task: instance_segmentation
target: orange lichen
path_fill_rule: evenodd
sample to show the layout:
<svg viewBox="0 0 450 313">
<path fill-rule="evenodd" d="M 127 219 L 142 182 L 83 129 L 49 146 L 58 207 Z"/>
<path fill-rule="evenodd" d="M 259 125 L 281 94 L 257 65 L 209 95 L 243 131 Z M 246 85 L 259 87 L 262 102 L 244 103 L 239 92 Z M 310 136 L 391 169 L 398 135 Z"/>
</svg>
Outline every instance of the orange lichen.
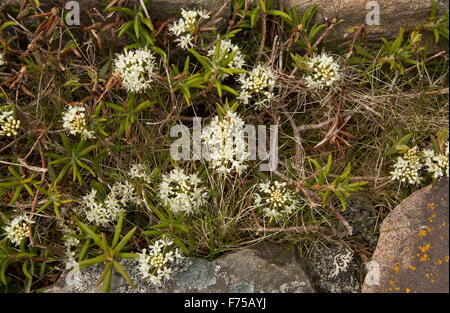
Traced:
<svg viewBox="0 0 450 313">
<path fill-rule="evenodd" d="M 426 253 L 425 253 L 420 257 L 419 261 L 423 262 L 427 261 L 431 260 L 430 259 Z"/>
<path fill-rule="evenodd" d="M 427 234 L 428 233 L 424 230 L 420 230 L 418 234 L 420 237 L 425 237 Z"/>
<path fill-rule="evenodd" d="M 435 218 L 437 216 L 434 212 L 429 219 L 428 217 L 428 220 L 431 224 L 433 222 L 433 218 Z"/>
<path fill-rule="evenodd" d="M 431 246 L 429 243 L 423 246 L 419 246 L 419 249 L 422 251 L 420 252 L 425 252 L 429 250 Z"/>
<path fill-rule="evenodd" d="M 414 271 L 417 269 L 415 266 L 410 265 L 409 268 L 410 269 Z"/>
<path fill-rule="evenodd" d="M 406 293 L 410 293 L 412 291 L 408 288 L 406 288 L 405 291 Z"/>
</svg>

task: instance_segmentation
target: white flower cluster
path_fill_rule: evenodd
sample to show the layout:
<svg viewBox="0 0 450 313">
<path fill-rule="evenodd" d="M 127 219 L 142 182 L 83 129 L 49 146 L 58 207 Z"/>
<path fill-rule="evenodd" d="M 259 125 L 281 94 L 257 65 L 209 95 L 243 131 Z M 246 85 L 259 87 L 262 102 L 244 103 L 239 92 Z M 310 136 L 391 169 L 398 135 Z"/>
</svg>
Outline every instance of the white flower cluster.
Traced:
<svg viewBox="0 0 450 313">
<path fill-rule="evenodd" d="M 64 235 L 63 237 L 64 243 L 66 262 L 66 269 L 73 266 L 76 262 L 75 258 L 77 253 L 72 249 L 79 247 L 80 241 L 74 236 L 80 233 L 77 224 L 68 224 L 62 219 L 58 219 L 58 224 L 61 230 Z"/>
<path fill-rule="evenodd" d="M 249 155 L 245 139 L 244 124 L 243 120 L 235 113 L 228 111 L 224 117 L 220 118 L 217 115 L 210 124 L 202 131 L 202 138 L 205 142 L 207 159 L 210 161 L 210 167 L 217 170 L 219 173 L 226 174 L 236 171 L 239 174 L 248 167 L 244 164 Z"/>
<path fill-rule="evenodd" d="M 131 168 L 129 174 L 130 177 L 132 178 L 141 179 L 150 184 L 151 182 L 151 178 L 149 174 L 147 172 L 147 168 L 145 165 L 141 164 L 134 164 Z"/>
<path fill-rule="evenodd" d="M 313 88 L 321 88 L 325 86 L 330 86 L 336 81 L 340 79 L 339 68 L 340 70 L 339 64 L 336 63 L 332 57 L 324 53 L 320 55 L 312 58 L 306 63 L 311 69 L 311 75 L 307 76 L 305 79 L 308 87 Z"/>
<path fill-rule="evenodd" d="M 205 12 L 197 10 L 188 10 L 182 9 L 181 16 L 182 14 L 182 18 L 175 22 L 169 27 L 169 31 L 174 35 L 177 36 L 176 42 L 178 42 L 178 46 L 184 49 L 192 48 L 194 44 L 193 41 L 194 40 L 193 35 L 198 28 L 202 20 L 206 20 L 210 18 L 209 14 L 206 14 Z"/>
<path fill-rule="evenodd" d="M 98 225 L 106 226 L 118 220 L 120 214 L 125 211 L 124 207 L 131 203 L 139 203 L 139 199 L 136 197 L 134 187 L 128 182 L 123 183 L 117 182 L 110 188 L 110 191 L 103 201 L 97 201 L 96 198 L 97 190 L 92 189 L 91 193 L 83 197 L 81 203 L 81 212 L 85 217 L 88 222 Z"/>
<path fill-rule="evenodd" d="M 85 112 L 85 108 L 80 106 L 72 106 L 66 110 L 63 115 L 63 128 L 67 129 L 71 135 L 81 134 L 87 138 L 94 138 L 93 132 L 87 130 L 87 125 Z"/>
<path fill-rule="evenodd" d="M 421 158 L 420 153 L 417 146 L 410 149 L 402 156 L 398 157 L 397 161 L 394 165 L 391 173 L 392 177 L 392 180 L 399 180 L 406 183 L 411 184 L 419 184 L 422 179 L 420 176 L 420 171 L 422 168 L 422 162 Z"/>
<path fill-rule="evenodd" d="M 273 183 L 269 182 L 257 184 L 258 193 L 257 191 L 254 196 L 256 205 L 261 208 L 264 215 L 272 220 L 273 219 L 277 220 L 283 217 L 286 217 L 293 212 L 294 212 L 298 204 L 298 202 L 294 195 L 288 188 L 286 183 L 282 182 L 274 181 Z"/>
<path fill-rule="evenodd" d="M 155 56 L 152 52 L 145 48 L 146 49 L 125 50 L 123 54 L 117 55 L 114 64 L 116 71 L 120 73 L 122 80 L 122 86 L 129 92 L 139 93 L 149 89 L 151 83 L 154 79 L 156 72 Z"/>
<path fill-rule="evenodd" d="M 216 46 L 212 47 L 207 53 L 208 56 L 213 58 L 213 61 L 217 62 L 222 61 L 229 61 L 228 65 L 229 68 L 233 68 L 242 69 L 245 64 L 244 57 L 240 50 L 238 46 L 231 43 L 231 40 L 225 39 L 220 41 L 219 53 L 217 57 L 215 57 L 216 51 Z M 220 79 L 224 79 L 228 77 L 228 74 L 221 74 Z M 233 59 L 229 60 L 229 59 L 233 53 L 235 53 Z"/>
<path fill-rule="evenodd" d="M 15 119 L 12 111 L 8 111 L 4 112 L 0 112 L 0 135 L 5 135 L 9 137 L 17 135 L 20 125 L 20 120 Z"/>
<path fill-rule="evenodd" d="M 449 176 L 449 144 L 447 141 L 446 148 L 444 154 L 437 154 L 432 150 L 424 150 L 423 155 L 425 162 L 426 170 L 431 174 L 433 178 L 438 178 L 444 176 Z"/>
<path fill-rule="evenodd" d="M 397 161 L 393 166 L 393 171 L 391 172 L 392 180 L 398 180 L 404 183 L 413 184 L 411 185 L 418 184 L 422 181 L 421 170 L 424 169 L 434 178 L 438 178 L 442 176 L 449 176 L 448 145 L 447 141 L 444 154 L 437 154 L 432 150 L 425 150 L 421 153 L 417 146 L 410 149 L 402 156 L 398 157 Z"/>
<path fill-rule="evenodd" d="M 178 248 L 172 249 L 173 242 L 167 238 L 163 238 L 154 242 L 154 244 L 149 246 L 148 249 L 143 249 L 142 253 L 139 254 L 139 271 L 144 279 L 149 279 L 150 282 L 155 285 L 160 286 L 163 280 L 164 279 L 169 280 L 172 272 L 170 266 L 175 262 L 179 262 L 183 258 Z"/>
<path fill-rule="evenodd" d="M 0 66 L 4 66 L 3 65 L 7 63 L 5 62 L 3 53 L 0 52 Z"/>
<path fill-rule="evenodd" d="M 260 64 L 250 72 L 246 74 L 241 74 L 238 80 L 241 85 L 241 92 L 237 99 L 244 104 L 248 104 L 253 97 L 258 97 L 254 104 L 258 107 L 263 106 L 268 107 L 275 97 L 273 91 L 274 85 L 275 87 L 276 77 L 270 68 L 266 67 Z"/>
<path fill-rule="evenodd" d="M 19 246 L 22 240 L 28 237 L 29 231 L 28 225 L 31 223 L 35 223 L 25 214 L 21 214 L 12 219 L 9 224 L 4 227 L 4 231 L 6 232 L 6 238 L 12 243 L 17 246 Z"/>
<path fill-rule="evenodd" d="M 207 194 L 206 193 L 206 189 L 200 185 L 201 181 L 196 174 L 186 175 L 183 169 L 174 169 L 167 175 L 162 175 L 162 180 L 159 186 L 159 196 L 163 203 L 163 205 L 169 208 L 176 214 L 182 213 L 190 214 L 194 213 L 198 208 L 206 203 Z"/>
</svg>

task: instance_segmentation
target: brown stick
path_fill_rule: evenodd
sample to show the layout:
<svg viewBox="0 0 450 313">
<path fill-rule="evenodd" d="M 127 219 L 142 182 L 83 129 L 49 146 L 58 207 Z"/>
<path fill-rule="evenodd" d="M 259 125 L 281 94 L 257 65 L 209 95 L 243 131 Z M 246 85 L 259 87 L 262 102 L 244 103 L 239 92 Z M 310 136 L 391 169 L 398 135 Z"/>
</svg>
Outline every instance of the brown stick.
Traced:
<svg viewBox="0 0 450 313">
<path fill-rule="evenodd" d="M 265 44 L 267 33 L 267 29 L 266 31 L 267 25 L 267 16 L 266 12 L 261 9 L 260 12 L 261 10 L 261 40 L 259 48 L 255 62 L 255 64 L 258 64 L 264 51 Z"/>
</svg>

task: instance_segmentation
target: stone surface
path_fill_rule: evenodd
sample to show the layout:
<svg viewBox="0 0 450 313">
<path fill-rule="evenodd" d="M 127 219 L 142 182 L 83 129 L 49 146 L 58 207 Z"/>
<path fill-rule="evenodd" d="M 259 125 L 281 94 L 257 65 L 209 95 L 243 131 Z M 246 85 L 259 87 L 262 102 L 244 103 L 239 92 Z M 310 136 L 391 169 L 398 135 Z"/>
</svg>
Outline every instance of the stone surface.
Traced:
<svg viewBox="0 0 450 313">
<path fill-rule="evenodd" d="M 344 246 L 331 245 L 327 246 L 313 247 L 311 255 L 306 262 L 306 269 L 314 287 L 318 292 L 331 293 L 359 293 L 361 289 L 360 278 L 360 272 L 358 263 L 352 250 Z"/>
<path fill-rule="evenodd" d="M 367 39 L 394 38 L 398 33 L 399 28 L 403 27 L 407 30 L 411 30 L 418 25 L 425 23 L 431 9 L 431 0 L 376 0 L 380 7 L 380 25 L 366 26 Z M 342 40 L 346 30 L 361 24 L 366 24 L 366 16 L 372 9 L 366 9 L 367 0 L 278 0 L 287 8 L 294 7 L 302 11 L 316 4 L 318 8 L 318 13 L 314 22 L 319 23 L 329 21 L 335 17 L 344 21 L 334 29 L 327 39 L 334 41 Z M 163 21 L 180 16 L 181 9 L 202 9 L 215 13 L 220 9 L 225 2 L 217 0 L 153 0 L 148 11 L 154 21 Z M 82 13 L 82 26 L 88 26 L 92 24 L 89 12 L 93 13 L 95 9 L 101 13 L 104 8 L 104 1 L 96 0 L 77 0 L 81 7 Z M 42 5 L 46 8 L 57 7 L 63 8 L 69 0 L 41 0 Z M 231 6 L 229 5 L 221 13 L 222 20 L 217 24 L 221 30 L 231 15 Z M 449 9 L 449 0 L 436 0 L 441 13 Z M 139 0 L 129 0 L 125 2 L 129 7 L 140 2 Z M 18 0 L 13 0 L 13 3 L 18 3 Z M 120 4 L 126 1 L 119 1 Z"/>
<path fill-rule="evenodd" d="M 148 13 L 153 20 L 160 21 L 165 21 L 168 19 L 181 16 L 181 9 L 201 9 L 213 13 L 211 17 L 222 7 L 223 3 L 222 1 L 212 0 L 153 0 L 149 6 L 148 4 Z M 80 5 L 81 12 L 89 12 L 93 13 L 95 9 L 101 13 L 105 7 L 105 1 L 95 0 L 76 0 Z M 41 0 L 41 3 L 45 4 L 49 7 L 56 6 L 63 8 L 69 0 L 56 0 L 52 1 L 46 0 Z M 131 8 L 134 5 L 140 5 L 140 0 L 127 0 L 127 6 Z M 223 10 L 222 15 L 224 18 L 228 18 L 231 13 L 231 6 L 227 6 L 226 10 Z M 90 22 L 88 20 L 84 19 L 82 15 L 82 21 Z M 80 25 L 84 27 L 88 25 Z M 88 13 L 83 15 L 88 16 Z"/>
<path fill-rule="evenodd" d="M 365 193 L 359 193 L 357 194 L 352 194 L 350 198 L 347 201 L 347 209 L 342 214 L 352 227 L 353 229 L 352 241 L 368 247 L 372 251 L 375 249 L 378 238 L 378 233 L 376 228 L 376 224 L 378 217 L 375 206 Z M 340 204 L 336 203 L 337 208 Z"/>
<path fill-rule="evenodd" d="M 183 263 L 178 266 L 172 279 L 161 287 L 156 287 L 141 278 L 137 268 L 137 260 L 122 260 L 121 264 L 125 266 L 137 288 L 133 289 L 125 283 L 119 274 L 115 273 L 112 280 L 112 293 L 119 293 L 138 292 L 145 293 L 208 293 L 212 292 L 227 293 L 253 293 L 266 292 L 289 293 L 309 293 L 314 292 L 306 275 L 299 263 L 292 248 L 288 245 L 271 242 L 264 242 L 252 247 L 226 254 L 214 261 L 209 261 L 197 258 L 186 258 Z M 97 283 L 103 267 L 98 264 L 81 271 L 79 287 L 67 284 L 67 275 L 63 275 L 57 283 L 45 291 L 49 293 L 100 292 L 101 288 Z"/>
<path fill-rule="evenodd" d="M 211 17 L 222 7 L 223 3 L 222 1 L 212 0 L 169 0 L 171 1 L 163 0 L 153 0 L 150 9 L 149 14 L 161 20 L 165 20 L 171 17 L 180 16 L 181 10 L 182 8 L 187 9 L 202 9 L 213 13 Z M 231 6 L 228 6 L 226 10 L 224 10 L 223 15 L 226 19 L 229 17 L 231 10 Z"/>
<path fill-rule="evenodd" d="M 376 39 L 381 37 L 388 38 L 393 38 L 397 36 L 399 28 L 403 27 L 407 30 L 411 30 L 418 25 L 425 23 L 431 10 L 431 0 L 376 0 L 380 8 L 380 25 L 366 25 L 366 30 L 367 38 L 372 39 Z M 361 24 L 366 24 L 366 15 L 371 11 L 370 7 L 366 9 L 367 0 L 284 0 L 287 7 L 297 7 L 301 12 L 315 4 L 319 7 L 315 22 L 320 22 L 329 21 L 334 18 L 344 21 L 339 24 L 328 38 L 335 40 L 342 40 L 346 30 Z M 438 0 L 440 11 L 448 10 L 449 5 L 449 0 Z"/>
<path fill-rule="evenodd" d="M 371 262 L 371 269 L 366 276 L 362 291 L 367 293 L 380 292 L 396 292 L 400 293 L 409 292 L 421 293 L 432 292 L 449 292 L 449 211 L 449 183 L 448 178 L 442 178 L 436 184 L 428 186 L 412 194 L 399 205 L 385 218 L 380 227 L 381 234 Z"/>
</svg>

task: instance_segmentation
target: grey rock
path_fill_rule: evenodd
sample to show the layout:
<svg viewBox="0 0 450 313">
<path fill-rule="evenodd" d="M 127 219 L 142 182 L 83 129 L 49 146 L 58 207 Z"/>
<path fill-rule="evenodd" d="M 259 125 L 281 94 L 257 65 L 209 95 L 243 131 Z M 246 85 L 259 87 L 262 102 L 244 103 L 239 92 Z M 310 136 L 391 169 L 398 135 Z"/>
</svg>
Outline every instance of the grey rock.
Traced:
<svg viewBox="0 0 450 313">
<path fill-rule="evenodd" d="M 291 246 L 272 242 L 264 242 L 254 246 L 226 254 L 214 261 L 209 261 L 198 258 L 187 258 L 180 264 L 175 267 L 172 279 L 160 287 L 155 287 L 147 281 L 142 279 L 138 271 L 138 260 L 121 260 L 122 265 L 127 269 L 131 278 L 136 285 L 136 289 L 131 288 L 122 278 L 119 274 L 115 273 L 112 280 L 111 293 L 161 293 L 176 293 L 180 292 L 201 293 L 217 292 L 222 293 L 253 293 L 266 292 L 289 293 L 310 293 L 314 291 Z M 57 283 L 45 291 L 49 293 L 100 292 L 101 286 L 97 284 L 101 274 L 102 266 L 97 264 L 81 271 L 78 285 L 69 285 L 66 281 L 67 275 L 63 275 Z"/>
<path fill-rule="evenodd" d="M 253 286 L 254 292 L 294 292 L 299 293 L 314 292 L 305 273 L 301 267 L 292 246 L 269 242 L 267 243 L 263 242 L 253 247 L 232 253 L 227 254 L 217 260 L 217 264 L 220 266 L 221 270 L 227 274 L 231 285 L 239 284 L 237 288 L 247 285 Z"/>
<path fill-rule="evenodd" d="M 353 229 L 353 234 L 352 239 L 360 244 L 368 247 L 372 252 L 375 248 L 378 240 L 377 223 L 378 215 L 374 205 L 370 199 L 365 194 L 361 193 L 362 194 L 353 194 L 347 201 L 347 209 L 342 214 L 352 227 Z"/>
<path fill-rule="evenodd" d="M 211 0 L 153 0 L 150 8 L 149 14 L 160 20 L 166 20 L 172 17 L 180 16 L 182 7 L 184 9 L 201 9 L 214 13 L 211 17 L 221 8 L 224 3 L 223 1 Z M 227 6 L 227 8 L 223 12 L 222 16 L 226 18 L 230 16 L 231 10 L 231 6 Z"/>
<path fill-rule="evenodd" d="M 254 285 L 245 281 L 241 281 L 232 285 L 231 286 L 231 292 L 234 293 L 253 293 L 254 291 Z"/>
<path fill-rule="evenodd" d="M 326 246 L 314 247 L 310 256 L 306 261 L 306 268 L 311 278 L 311 281 L 316 289 L 320 292 L 331 293 L 359 293 L 361 289 L 359 267 L 357 260 L 355 259 L 353 251 L 348 248 L 349 247 L 333 245 L 334 246 Z"/>
<path fill-rule="evenodd" d="M 380 8 L 380 25 L 366 25 L 366 33 L 368 39 L 377 39 L 381 37 L 388 38 L 393 38 L 397 36 L 399 28 L 403 27 L 407 30 L 412 30 L 418 25 L 426 23 L 428 17 L 431 10 L 431 0 L 376 0 Z M 362 24 L 366 24 L 366 16 L 371 10 L 366 8 L 367 0 L 284 0 L 287 7 L 294 7 L 302 11 L 314 5 L 317 5 L 318 11 L 315 22 L 320 23 L 331 21 L 334 17 L 338 20 L 344 20 L 332 32 L 328 38 L 336 41 L 344 39 L 344 35 L 347 30 L 353 27 Z M 441 0 L 437 3 L 441 12 L 448 10 L 449 2 Z"/>
<path fill-rule="evenodd" d="M 216 284 L 217 281 L 216 276 L 216 264 L 214 261 L 210 262 L 206 260 L 197 258 L 191 258 L 191 265 L 187 271 L 182 271 L 178 273 L 175 278 L 177 285 L 181 288 L 189 290 L 189 289 L 200 290 L 204 289 Z"/>
<path fill-rule="evenodd" d="M 149 6 L 148 4 L 148 12 L 153 21 L 165 21 L 171 18 L 176 18 L 181 16 L 181 9 L 192 10 L 201 9 L 213 13 L 211 17 L 223 6 L 224 2 L 215 0 L 153 0 Z M 80 6 L 82 26 L 87 26 L 93 23 L 89 18 L 96 15 L 94 11 L 102 12 L 106 7 L 105 2 L 100 0 L 76 0 Z M 68 0 L 41 0 L 41 5 L 47 9 L 54 7 L 64 9 Z M 227 5 L 222 11 L 221 16 L 223 20 L 227 20 L 231 13 L 231 5 Z M 126 2 L 127 6 L 131 8 L 135 5 L 140 5 L 140 0 L 128 0 Z M 16 0 L 13 0 L 12 5 L 18 5 L 20 1 Z M 120 1 L 123 3 L 126 1 Z"/>
<path fill-rule="evenodd" d="M 399 293 L 412 292 L 449 292 L 449 267 L 448 263 L 449 255 L 449 178 L 441 178 L 438 182 L 415 192 L 403 201 L 385 218 L 380 227 L 381 234 L 370 264 L 371 268 L 365 279 L 362 291 L 370 293 L 381 292 L 394 292 Z"/>
</svg>

